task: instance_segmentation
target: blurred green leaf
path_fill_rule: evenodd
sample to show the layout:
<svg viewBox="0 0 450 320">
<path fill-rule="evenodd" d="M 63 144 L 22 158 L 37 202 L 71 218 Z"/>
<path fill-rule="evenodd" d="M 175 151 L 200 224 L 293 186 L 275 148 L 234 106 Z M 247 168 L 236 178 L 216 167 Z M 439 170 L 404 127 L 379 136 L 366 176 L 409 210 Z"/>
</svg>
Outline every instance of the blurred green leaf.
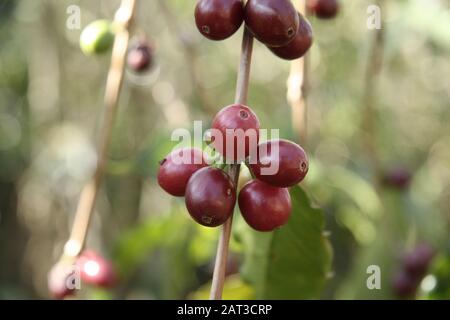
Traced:
<svg viewBox="0 0 450 320">
<path fill-rule="evenodd" d="M 291 191 L 293 211 L 288 224 L 272 233 L 261 233 L 248 229 L 241 235 L 246 248 L 244 264 L 241 271 L 243 278 L 255 287 L 257 299 L 306 299 L 319 298 L 323 289 L 331 267 L 331 260 L 332 254 L 330 245 L 324 234 L 324 215 L 321 210 L 312 207 L 307 195 L 300 187 L 296 186 Z"/>
<path fill-rule="evenodd" d="M 247 284 L 238 276 L 234 275 L 226 278 L 224 286 L 223 295 L 223 300 L 250 300 L 255 298 L 255 294 L 254 290 L 251 286 Z M 194 292 L 189 296 L 190 299 L 199 300 L 205 300 L 209 299 L 210 291 L 211 287 L 211 283 L 209 282 Z"/>
<path fill-rule="evenodd" d="M 180 230 L 185 230 L 186 218 L 180 208 L 168 216 L 153 218 L 131 230 L 122 236 L 116 246 L 115 255 L 115 259 L 117 262 L 120 273 L 124 275 L 129 274 L 135 267 L 143 262 L 146 258 L 150 256 L 153 251 L 159 247 L 170 244 L 171 242 L 179 240 Z"/>
</svg>

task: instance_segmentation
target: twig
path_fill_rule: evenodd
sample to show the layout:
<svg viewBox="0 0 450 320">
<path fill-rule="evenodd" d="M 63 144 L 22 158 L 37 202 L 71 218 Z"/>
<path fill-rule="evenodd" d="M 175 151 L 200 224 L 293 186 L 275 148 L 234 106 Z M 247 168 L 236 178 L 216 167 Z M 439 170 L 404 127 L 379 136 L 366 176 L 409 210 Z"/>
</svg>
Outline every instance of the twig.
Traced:
<svg viewBox="0 0 450 320">
<path fill-rule="evenodd" d="M 287 84 L 288 89 L 287 92 L 287 97 L 292 109 L 292 126 L 299 142 L 306 148 L 308 135 L 307 128 L 307 103 L 308 81 L 307 75 L 308 63 L 308 57 L 305 56 L 292 62 L 290 73 Z M 299 2 L 298 9 L 301 14 L 306 17 L 307 10 L 306 9 L 306 0 L 300 0 Z"/>
<path fill-rule="evenodd" d="M 197 70 L 199 65 L 198 56 L 195 44 L 193 44 L 188 32 L 191 30 L 186 31 L 186 28 L 181 26 L 176 17 L 168 5 L 166 0 L 157 0 L 162 13 L 165 17 L 168 27 L 171 28 L 172 32 L 177 38 L 183 51 L 186 62 L 194 89 L 197 96 L 200 101 L 200 105 L 204 112 L 210 115 L 214 115 L 217 111 L 214 106 L 211 100 L 206 93 L 206 89 L 201 81 Z"/>
<path fill-rule="evenodd" d="M 210 295 L 210 300 L 218 300 L 222 299 L 222 294 L 224 285 L 229 247 L 229 243 L 231 234 L 233 215 L 223 225 L 219 240 L 217 251 Z M 249 80 L 253 47 L 253 38 L 249 31 L 244 26 L 244 33 L 242 42 L 241 57 L 237 81 L 235 102 L 241 104 L 247 104 Z M 237 186 L 239 178 L 240 166 L 239 164 L 230 165 L 229 174 L 233 181 L 235 186 Z"/>
<path fill-rule="evenodd" d="M 381 29 L 376 29 L 369 55 L 365 77 L 363 101 L 365 107 L 363 119 L 363 130 L 365 131 L 364 142 L 365 148 L 373 167 L 376 183 L 377 184 L 382 172 L 381 164 L 377 154 L 375 138 L 376 134 L 375 123 L 376 114 L 375 105 L 376 90 L 377 84 L 377 79 L 381 71 L 383 62 L 384 44 L 384 37 L 386 30 L 385 24 L 383 23 Z M 378 5 L 383 8 L 384 0 L 379 0 Z M 383 12 L 383 16 L 387 13 Z"/>
<path fill-rule="evenodd" d="M 81 193 L 76 212 L 70 237 L 65 246 L 64 253 L 65 257 L 74 257 L 78 255 L 84 247 L 88 230 L 100 185 L 104 174 L 112 133 L 117 111 L 118 101 L 123 81 L 125 61 L 130 37 L 129 30 L 134 14 L 136 6 L 136 0 L 122 0 L 121 5 L 115 16 L 115 23 L 118 29 L 113 46 L 111 63 L 107 79 L 104 103 L 105 112 L 103 125 L 100 130 L 100 135 L 98 149 L 98 157 L 97 166 L 92 177 L 84 187 Z"/>
</svg>

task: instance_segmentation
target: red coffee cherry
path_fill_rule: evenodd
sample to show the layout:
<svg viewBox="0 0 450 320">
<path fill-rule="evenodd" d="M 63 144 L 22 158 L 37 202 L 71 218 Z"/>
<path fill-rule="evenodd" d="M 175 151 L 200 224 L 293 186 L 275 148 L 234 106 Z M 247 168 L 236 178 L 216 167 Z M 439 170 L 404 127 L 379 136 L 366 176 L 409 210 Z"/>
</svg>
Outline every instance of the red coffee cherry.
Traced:
<svg viewBox="0 0 450 320">
<path fill-rule="evenodd" d="M 404 271 L 399 271 L 394 277 L 392 281 L 392 287 L 394 295 L 399 298 L 404 299 L 410 299 L 415 297 L 419 284 L 418 280 L 406 272 Z"/>
<path fill-rule="evenodd" d="M 80 268 L 80 272 L 81 280 L 86 283 L 97 286 L 102 287 L 108 288 L 112 286 L 116 283 L 116 275 L 113 267 L 111 263 L 107 260 L 98 254 L 91 250 L 85 250 L 78 258 L 76 264 Z"/>
<path fill-rule="evenodd" d="M 69 296 L 74 295 L 75 289 L 75 285 L 70 278 L 73 274 L 74 267 L 70 264 L 59 262 L 54 265 L 48 274 L 48 288 L 51 295 L 54 299 L 63 299 Z"/>
<path fill-rule="evenodd" d="M 288 44 L 284 46 L 280 47 L 268 47 L 275 55 L 283 59 L 290 60 L 294 60 L 300 58 L 308 51 L 311 46 L 313 42 L 313 37 L 312 28 L 309 22 L 299 12 L 299 26 L 296 34 L 293 40 Z"/>
<path fill-rule="evenodd" d="M 334 18 L 337 14 L 339 10 L 339 4 L 338 0 L 308 0 L 307 5 L 308 11 L 315 15 L 319 18 L 324 19 L 329 19 Z"/>
<path fill-rule="evenodd" d="M 291 41 L 293 40 L 298 29 L 299 19 L 297 12 L 290 0 L 249 0 L 246 5 L 245 10 L 245 20 L 246 24 L 249 29 L 257 39 L 266 45 L 274 47 L 287 45 Z"/>
<path fill-rule="evenodd" d="M 232 215 L 236 200 L 236 192 L 234 184 L 228 175 L 223 171 L 217 168 L 211 167 L 207 167 L 199 170 L 193 174 L 188 183 L 185 197 L 187 209 L 193 219 L 200 224 L 209 227 L 216 227 L 224 223 Z"/>
<path fill-rule="evenodd" d="M 198 30 L 206 37 L 211 40 L 223 40 L 233 35 L 240 27 L 244 18 L 244 9 L 242 0 L 200 0 L 197 4 L 195 11 L 195 19 Z"/>
<path fill-rule="evenodd" d="M 146 42 L 142 42 L 137 45 L 129 50 L 127 58 L 127 64 L 130 69 L 136 72 L 142 72 L 150 69 L 153 65 L 153 50 L 152 46 Z"/>
<path fill-rule="evenodd" d="M 214 117 L 212 124 L 212 136 L 212 146 L 228 160 L 231 160 L 237 162 L 243 161 L 251 152 L 252 148 L 256 149 L 259 139 L 259 133 L 260 125 L 259 120 L 255 113 L 248 107 L 244 105 L 237 104 L 225 107 Z M 220 138 L 213 135 L 220 134 Z"/>
<path fill-rule="evenodd" d="M 385 173 L 383 178 L 383 182 L 385 186 L 400 190 L 404 190 L 408 188 L 410 184 L 411 180 L 411 173 L 408 169 L 400 167 L 396 167 L 398 168 L 393 168 L 389 170 Z"/>
<path fill-rule="evenodd" d="M 404 257 L 403 265 L 405 270 L 410 274 L 418 278 L 423 278 L 427 271 L 434 254 L 433 248 L 427 244 L 420 244 Z"/>
<path fill-rule="evenodd" d="M 250 167 L 256 178 L 273 186 L 280 187 L 290 187 L 296 185 L 304 179 L 308 171 L 309 167 L 308 159 L 304 150 L 298 145 L 290 141 L 284 140 L 271 140 L 262 143 L 258 146 L 257 155 L 258 155 L 256 160 L 251 154 L 249 161 Z"/>
<path fill-rule="evenodd" d="M 258 231 L 271 231 L 287 223 L 292 209 L 291 199 L 288 189 L 274 187 L 258 180 L 253 180 L 244 186 L 244 188 L 240 191 L 238 201 L 239 207 L 243 217 L 248 224 L 251 227 Z"/>
<path fill-rule="evenodd" d="M 173 151 L 160 162 L 160 166 L 158 174 L 158 182 L 162 189 L 174 196 L 181 197 L 185 195 L 186 187 L 189 180 L 193 173 L 202 168 L 207 166 L 204 154 L 201 150 L 193 148 L 184 148 Z"/>
</svg>

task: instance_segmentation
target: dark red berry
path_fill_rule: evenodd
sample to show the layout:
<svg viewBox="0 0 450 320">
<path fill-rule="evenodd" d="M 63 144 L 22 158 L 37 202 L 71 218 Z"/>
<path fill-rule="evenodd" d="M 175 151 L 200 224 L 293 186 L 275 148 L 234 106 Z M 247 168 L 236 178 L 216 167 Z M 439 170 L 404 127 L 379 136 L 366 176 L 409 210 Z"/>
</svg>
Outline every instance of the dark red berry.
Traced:
<svg viewBox="0 0 450 320">
<path fill-rule="evenodd" d="M 307 5 L 308 11 L 315 15 L 319 18 L 324 19 L 329 19 L 334 18 L 337 14 L 339 10 L 339 1 L 337 0 L 308 0 Z"/>
<path fill-rule="evenodd" d="M 76 264 L 80 268 L 80 272 L 81 280 L 85 283 L 101 287 L 105 287 L 107 288 L 113 286 L 116 282 L 116 275 L 113 267 L 111 263 L 107 260 L 98 254 L 90 250 L 85 250 L 78 258 Z"/>
<path fill-rule="evenodd" d="M 288 189 L 274 187 L 258 180 L 253 180 L 244 186 L 244 188 L 240 191 L 238 201 L 240 210 L 245 221 L 253 228 L 258 231 L 271 231 L 287 223 L 292 210 L 291 199 Z"/>
<path fill-rule="evenodd" d="M 223 40 L 233 35 L 240 27 L 243 21 L 244 13 L 243 3 L 242 0 L 200 0 L 197 4 L 195 11 L 195 19 L 198 30 L 207 38 L 213 40 Z"/>
<path fill-rule="evenodd" d="M 383 182 L 386 186 L 394 188 L 401 190 L 408 188 L 411 180 L 411 175 L 410 171 L 404 168 L 399 167 L 397 168 L 393 168 L 386 172 L 383 178 Z"/>
<path fill-rule="evenodd" d="M 296 34 L 294 38 L 291 42 L 284 46 L 280 47 L 269 47 L 270 50 L 277 56 L 283 59 L 289 60 L 293 60 L 297 59 L 301 57 L 308 51 L 311 46 L 313 42 L 313 38 L 312 29 L 310 23 L 299 12 L 299 26 Z"/>
<path fill-rule="evenodd" d="M 291 41 L 293 40 L 298 29 L 299 21 L 299 17 L 295 8 L 290 0 L 249 0 L 246 5 L 245 12 L 245 20 L 246 24 L 249 29 L 257 39 L 266 45 L 275 47 L 287 45 Z"/>
<path fill-rule="evenodd" d="M 187 185 L 185 198 L 187 210 L 195 221 L 202 225 L 210 227 L 215 227 L 224 223 L 232 215 L 236 200 L 236 192 L 235 187 L 229 176 L 223 171 L 217 168 L 212 167 L 208 167 L 199 170 L 192 176 Z"/>
<path fill-rule="evenodd" d="M 259 120 L 255 113 L 247 106 L 238 104 L 225 107 L 216 115 L 212 123 L 212 146 L 228 160 L 239 162 L 245 159 L 251 152 L 252 148 L 256 149 L 259 139 L 259 133 L 260 125 Z"/>
<path fill-rule="evenodd" d="M 290 187 L 296 185 L 304 179 L 308 171 L 309 167 L 308 159 L 304 150 L 298 145 L 290 141 L 284 140 L 269 140 L 258 145 L 257 158 L 252 155 L 250 156 L 249 161 L 250 167 L 256 178 L 269 184 L 278 187 Z"/>
<path fill-rule="evenodd" d="M 394 293 L 396 297 L 403 299 L 409 299 L 414 298 L 419 284 L 418 280 L 406 272 L 400 270 L 394 277 L 392 281 L 392 288 Z"/>
<path fill-rule="evenodd" d="M 48 275 L 48 288 L 51 295 L 54 299 L 63 299 L 74 294 L 75 288 L 76 286 L 74 282 L 75 279 L 71 279 L 71 277 L 75 277 L 74 272 L 75 268 L 70 264 L 60 262 L 53 266 Z"/>
<path fill-rule="evenodd" d="M 152 67 L 153 63 L 153 49 L 150 44 L 142 42 L 129 50 L 127 58 L 127 64 L 130 69 L 136 72 L 142 72 L 148 70 Z"/>
<path fill-rule="evenodd" d="M 432 259 L 434 254 L 433 248 L 426 244 L 420 244 L 404 257 L 403 265 L 406 272 L 419 278 L 423 278 L 425 275 Z"/>
<path fill-rule="evenodd" d="M 164 159 L 160 162 L 160 166 L 158 174 L 158 183 L 165 191 L 172 195 L 181 197 L 185 195 L 186 186 L 190 177 L 198 170 L 206 166 L 207 166 L 204 154 L 201 150 L 193 148 L 184 148 L 176 150 L 171 153 Z"/>
</svg>

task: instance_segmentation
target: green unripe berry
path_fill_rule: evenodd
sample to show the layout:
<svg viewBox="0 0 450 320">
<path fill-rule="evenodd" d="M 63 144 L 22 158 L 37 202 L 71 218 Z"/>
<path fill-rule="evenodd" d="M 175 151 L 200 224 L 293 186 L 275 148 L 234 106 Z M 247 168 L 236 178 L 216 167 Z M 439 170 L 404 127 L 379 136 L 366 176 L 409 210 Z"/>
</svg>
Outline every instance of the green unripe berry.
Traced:
<svg viewBox="0 0 450 320">
<path fill-rule="evenodd" d="M 91 23 L 87 26 L 83 30 L 80 37 L 80 46 L 83 52 L 87 55 L 101 54 L 109 50 L 112 46 L 114 39 L 114 34 L 111 22 L 107 20 L 98 20 Z"/>
</svg>

